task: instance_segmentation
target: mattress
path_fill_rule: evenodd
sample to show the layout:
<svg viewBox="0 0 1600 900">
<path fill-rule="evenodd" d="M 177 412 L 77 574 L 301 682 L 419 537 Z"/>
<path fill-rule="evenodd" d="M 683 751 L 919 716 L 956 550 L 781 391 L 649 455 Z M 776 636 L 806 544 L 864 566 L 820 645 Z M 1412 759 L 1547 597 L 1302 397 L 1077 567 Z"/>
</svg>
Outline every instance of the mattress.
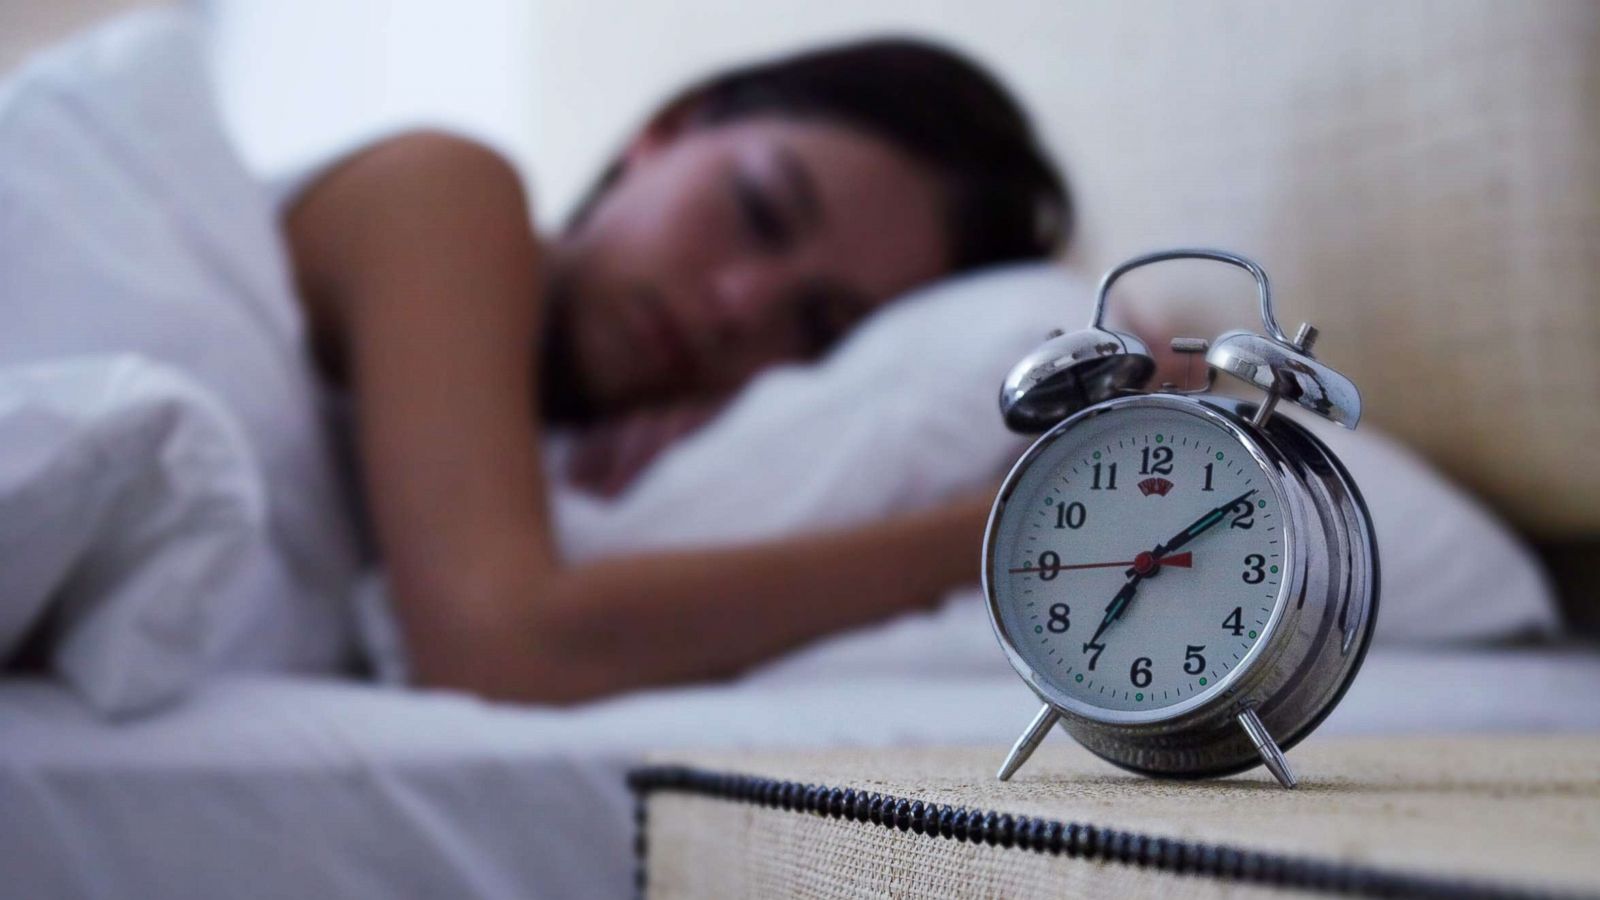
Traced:
<svg viewBox="0 0 1600 900">
<path fill-rule="evenodd" d="M 147 897 L 619 897 L 632 892 L 632 804 L 621 773 L 648 752 L 690 748 L 779 748 L 988 744 L 1007 744 L 1034 713 L 1034 700 L 1016 679 L 927 675 L 702 687 L 646 693 L 571 709 L 515 707 L 447 693 L 405 691 L 330 680 L 252 677 L 217 682 L 171 713 L 115 727 L 96 719 L 64 688 L 45 682 L 8 682 L 0 688 L 0 866 L 8 896 Z M 1317 734 L 1600 733 L 1600 655 L 1590 650 L 1381 650 L 1374 650 L 1349 694 Z"/>
</svg>

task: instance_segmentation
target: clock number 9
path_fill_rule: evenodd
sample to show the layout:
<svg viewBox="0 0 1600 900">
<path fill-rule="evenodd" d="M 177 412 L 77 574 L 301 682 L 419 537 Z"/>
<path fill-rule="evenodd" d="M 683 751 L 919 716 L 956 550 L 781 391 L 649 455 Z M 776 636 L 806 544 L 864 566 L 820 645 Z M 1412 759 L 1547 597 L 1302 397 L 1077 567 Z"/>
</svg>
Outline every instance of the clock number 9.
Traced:
<svg viewBox="0 0 1600 900">
<path fill-rule="evenodd" d="M 1059 555 L 1053 551 L 1047 551 L 1039 554 L 1037 569 L 1037 573 L 1041 581 L 1047 581 L 1052 580 L 1059 575 L 1060 565 Z"/>
<path fill-rule="evenodd" d="M 1141 688 L 1148 686 L 1152 680 L 1152 674 L 1150 668 L 1152 660 L 1146 657 L 1140 657 L 1135 659 L 1130 670 L 1130 679 L 1133 686 Z"/>
<path fill-rule="evenodd" d="M 1244 563 L 1246 570 L 1241 576 L 1242 580 L 1248 584 L 1259 584 L 1265 579 L 1264 567 L 1265 563 L 1265 557 L 1259 554 L 1251 554 L 1245 558 Z"/>
</svg>

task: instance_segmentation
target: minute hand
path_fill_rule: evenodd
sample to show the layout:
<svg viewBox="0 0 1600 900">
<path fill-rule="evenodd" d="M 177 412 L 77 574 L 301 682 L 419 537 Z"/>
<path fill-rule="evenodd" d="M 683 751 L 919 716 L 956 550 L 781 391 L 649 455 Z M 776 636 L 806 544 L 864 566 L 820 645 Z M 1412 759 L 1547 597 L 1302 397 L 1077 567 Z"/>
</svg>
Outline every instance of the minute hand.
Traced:
<svg viewBox="0 0 1600 900">
<path fill-rule="evenodd" d="M 1157 546 L 1153 552 L 1157 559 L 1168 554 L 1182 546 L 1212 527 L 1238 505 L 1247 501 L 1257 490 L 1252 489 L 1226 503 L 1214 508 L 1165 543 Z"/>
</svg>

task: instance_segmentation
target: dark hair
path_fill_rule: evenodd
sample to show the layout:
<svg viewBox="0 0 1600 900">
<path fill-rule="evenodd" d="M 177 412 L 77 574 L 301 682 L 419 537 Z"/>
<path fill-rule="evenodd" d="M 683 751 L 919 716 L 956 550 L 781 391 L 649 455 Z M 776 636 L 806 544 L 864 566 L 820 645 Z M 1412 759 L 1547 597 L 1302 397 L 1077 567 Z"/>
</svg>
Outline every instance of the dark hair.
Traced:
<svg viewBox="0 0 1600 900">
<path fill-rule="evenodd" d="M 1061 176 L 1039 145 L 1028 118 L 1006 89 L 977 63 L 949 49 L 916 39 L 890 38 L 869 40 L 815 50 L 722 72 L 683 91 L 657 113 L 646 127 L 672 131 L 707 127 L 761 114 L 819 118 L 852 126 L 881 139 L 932 169 L 945 183 L 953 271 L 994 263 L 1048 256 L 1065 245 L 1072 227 L 1072 201 Z M 613 162 L 577 209 L 572 222 L 579 221 L 623 171 L 621 160 Z"/>
</svg>

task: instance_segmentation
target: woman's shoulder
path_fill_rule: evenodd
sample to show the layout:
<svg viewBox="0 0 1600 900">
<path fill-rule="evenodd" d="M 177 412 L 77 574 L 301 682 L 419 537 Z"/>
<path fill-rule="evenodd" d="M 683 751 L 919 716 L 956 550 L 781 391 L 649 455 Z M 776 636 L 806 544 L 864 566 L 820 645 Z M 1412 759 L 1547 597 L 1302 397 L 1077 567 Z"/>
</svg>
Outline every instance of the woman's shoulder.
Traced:
<svg viewBox="0 0 1600 900">
<path fill-rule="evenodd" d="M 519 171 L 506 155 L 477 139 L 437 129 L 417 129 L 394 134 L 369 143 L 324 168 L 300 190 L 282 212 L 282 222 L 303 291 L 335 290 L 350 278 L 377 274 L 395 263 L 395 255 L 428 250 L 430 258 L 456 244 L 492 242 L 498 239 L 527 240 L 533 228 L 530 200 Z"/>
<path fill-rule="evenodd" d="M 362 139 L 275 179 L 280 215 L 288 216 L 330 186 L 353 182 L 375 189 L 381 196 L 398 199 L 420 191 L 448 194 L 450 185 L 470 186 L 488 181 L 499 187 L 515 186 L 519 197 L 526 203 L 526 186 L 519 171 L 508 156 L 484 140 L 438 128 L 413 128 Z"/>
</svg>

